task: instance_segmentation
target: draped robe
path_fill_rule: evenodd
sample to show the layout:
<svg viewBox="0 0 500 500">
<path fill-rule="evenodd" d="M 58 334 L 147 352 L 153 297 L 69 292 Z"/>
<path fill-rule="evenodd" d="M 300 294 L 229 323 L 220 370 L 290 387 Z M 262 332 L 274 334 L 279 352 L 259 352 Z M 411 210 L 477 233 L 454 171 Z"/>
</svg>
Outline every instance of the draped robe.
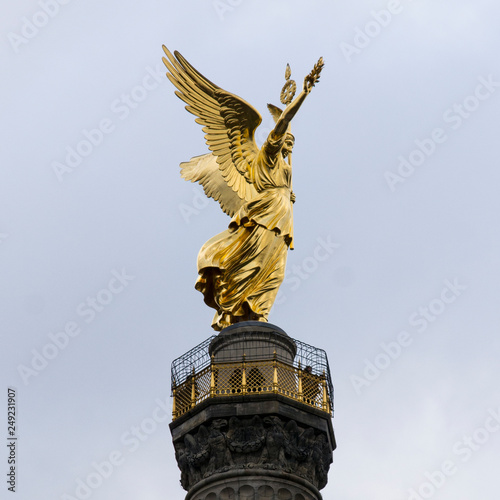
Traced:
<svg viewBox="0 0 500 500">
<path fill-rule="evenodd" d="M 291 197 L 291 166 L 284 160 L 281 150 L 285 139 L 284 135 L 276 139 L 269 137 L 249 167 L 248 177 L 256 189 L 258 196 L 243 205 L 231 220 L 228 229 L 208 240 L 199 252 L 197 265 L 199 277 L 194 288 L 203 293 L 205 303 L 216 310 L 212 324 L 213 328 L 218 331 L 238 321 L 247 320 L 267 321 L 268 315 L 284 278 L 288 247 L 293 249 L 293 218 Z"/>
</svg>

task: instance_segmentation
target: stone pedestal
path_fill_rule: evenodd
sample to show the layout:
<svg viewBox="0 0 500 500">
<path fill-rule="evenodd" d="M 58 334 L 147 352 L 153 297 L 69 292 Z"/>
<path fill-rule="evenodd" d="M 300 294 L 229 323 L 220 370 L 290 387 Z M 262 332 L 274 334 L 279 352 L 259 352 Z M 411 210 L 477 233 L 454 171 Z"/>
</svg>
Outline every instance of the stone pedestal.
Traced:
<svg viewBox="0 0 500 500">
<path fill-rule="evenodd" d="M 220 362 L 241 361 L 243 355 L 245 355 L 247 361 L 252 361 L 270 359 L 272 360 L 275 352 L 278 360 L 292 364 L 296 354 L 296 346 L 294 341 L 281 329 L 273 325 L 266 323 L 254 321 L 249 321 L 233 325 L 222 330 L 218 336 L 211 343 L 209 349 L 209 354 L 214 356 L 214 362 Z"/>
<path fill-rule="evenodd" d="M 284 393 L 275 390 L 271 392 L 242 392 L 222 397 L 207 397 L 172 422 L 170 426 L 183 488 L 187 491 L 186 500 L 321 500 L 320 490 L 326 485 L 328 472 L 332 459 L 332 452 L 336 446 L 330 413 Z M 260 363 L 278 358 L 292 367 L 296 353 L 296 343 L 281 330 L 271 325 L 255 322 L 245 322 L 225 329 L 210 343 L 209 350 L 212 363 L 236 363 L 242 358 Z M 275 380 L 274 387 L 280 383 Z"/>
</svg>

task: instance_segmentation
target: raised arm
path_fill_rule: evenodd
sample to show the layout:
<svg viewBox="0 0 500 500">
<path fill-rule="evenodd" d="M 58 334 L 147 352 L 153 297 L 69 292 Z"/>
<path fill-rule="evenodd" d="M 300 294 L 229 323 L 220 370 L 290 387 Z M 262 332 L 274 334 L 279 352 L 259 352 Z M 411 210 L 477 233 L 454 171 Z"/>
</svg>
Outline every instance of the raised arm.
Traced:
<svg viewBox="0 0 500 500">
<path fill-rule="evenodd" d="M 320 73 L 324 65 L 322 57 L 320 58 L 309 75 L 306 76 L 304 80 L 302 92 L 292 101 L 282 113 L 278 120 L 274 129 L 270 134 L 272 139 L 276 140 L 282 137 L 286 132 L 288 126 L 302 104 L 309 93 L 311 92 L 312 88 L 319 79 Z"/>
<path fill-rule="evenodd" d="M 304 89 L 287 107 L 283 112 L 277 122 L 271 134 L 272 139 L 276 140 L 280 138 L 285 134 L 289 124 L 297 112 L 307 96 L 310 92 L 310 88 L 307 92 L 304 85 Z"/>
</svg>

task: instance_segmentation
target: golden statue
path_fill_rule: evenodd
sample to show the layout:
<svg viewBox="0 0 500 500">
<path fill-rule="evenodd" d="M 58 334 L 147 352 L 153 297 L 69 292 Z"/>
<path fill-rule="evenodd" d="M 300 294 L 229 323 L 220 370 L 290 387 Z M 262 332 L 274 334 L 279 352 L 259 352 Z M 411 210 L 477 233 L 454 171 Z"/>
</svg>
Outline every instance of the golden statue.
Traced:
<svg viewBox="0 0 500 500">
<path fill-rule="evenodd" d="M 275 120 L 275 126 L 260 149 L 254 139 L 256 129 L 263 120 L 257 110 L 239 97 L 216 86 L 202 75 L 176 50 L 173 55 L 163 46 L 166 57 L 162 59 L 168 70 L 167 76 L 177 89 L 175 94 L 187 104 L 186 109 L 197 117 L 195 121 L 203 126 L 206 142 L 212 153 L 194 157 L 188 162 L 181 163 L 181 174 L 184 179 L 201 184 L 206 195 L 218 201 L 223 211 L 232 218 L 227 230 L 213 237 L 203 245 L 198 256 L 198 279 L 194 288 L 203 293 L 205 303 L 216 310 L 212 325 L 218 331 L 234 323 L 250 320 L 266 321 L 284 276 L 288 248 L 293 249 L 293 204 L 291 154 L 295 139 L 290 130 L 290 122 L 318 79 L 324 62 L 321 57 L 304 81 L 303 89 L 294 100 L 295 82 L 291 79 L 289 65 L 286 71 L 286 82 L 281 93 L 281 102 L 287 106 L 284 111 L 273 105 L 267 105 Z"/>
</svg>

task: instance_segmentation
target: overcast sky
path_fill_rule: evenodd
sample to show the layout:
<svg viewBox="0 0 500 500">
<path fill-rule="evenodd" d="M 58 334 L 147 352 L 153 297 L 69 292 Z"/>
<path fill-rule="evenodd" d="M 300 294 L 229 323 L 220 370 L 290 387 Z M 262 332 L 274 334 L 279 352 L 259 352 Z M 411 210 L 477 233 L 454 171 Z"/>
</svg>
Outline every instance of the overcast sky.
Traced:
<svg viewBox="0 0 500 500">
<path fill-rule="evenodd" d="M 160 2 L 21 0 L 4 4 L 0 24 L 2 127 L 0 206 L 1 417 L 0 498 L 15 498 L 7 489 L 7 388 L 17 390 L 16 499 L 183 500 L 168 425 L 171 419 L 170 362 L 210 336 L 212 312 L 195 289 L 197 253 L 206 240 L 225 229 L 229 221 L 216 202 L 206 200 L 200 188 L 181 179 L 178 163 L 208 151 L 201 129 L 174 94 L 161 63 L 162 44 L 182 53 L 209 80 L 252 103 L 264 117 L 256 138 L 261 144 L 273 125 L 265 104 L 278 104 L 287 62 L 298 85 L 321 55 L 326 63 L 320 80 L 292 122 L 294 136 L 295 250 L 288 255 L 287 278 L 269 319 L 293 337 L 327 350 L 335 389 L 335 430 L 338 444 L 323 497 L 329 500 L 497 500 L 500 447 L 500 341 L 499 337 L 500 225 L 499 167 L 500 101 L 500 6 L 496 0 L 273 1 L 227 0 Z"/>
</svg>

